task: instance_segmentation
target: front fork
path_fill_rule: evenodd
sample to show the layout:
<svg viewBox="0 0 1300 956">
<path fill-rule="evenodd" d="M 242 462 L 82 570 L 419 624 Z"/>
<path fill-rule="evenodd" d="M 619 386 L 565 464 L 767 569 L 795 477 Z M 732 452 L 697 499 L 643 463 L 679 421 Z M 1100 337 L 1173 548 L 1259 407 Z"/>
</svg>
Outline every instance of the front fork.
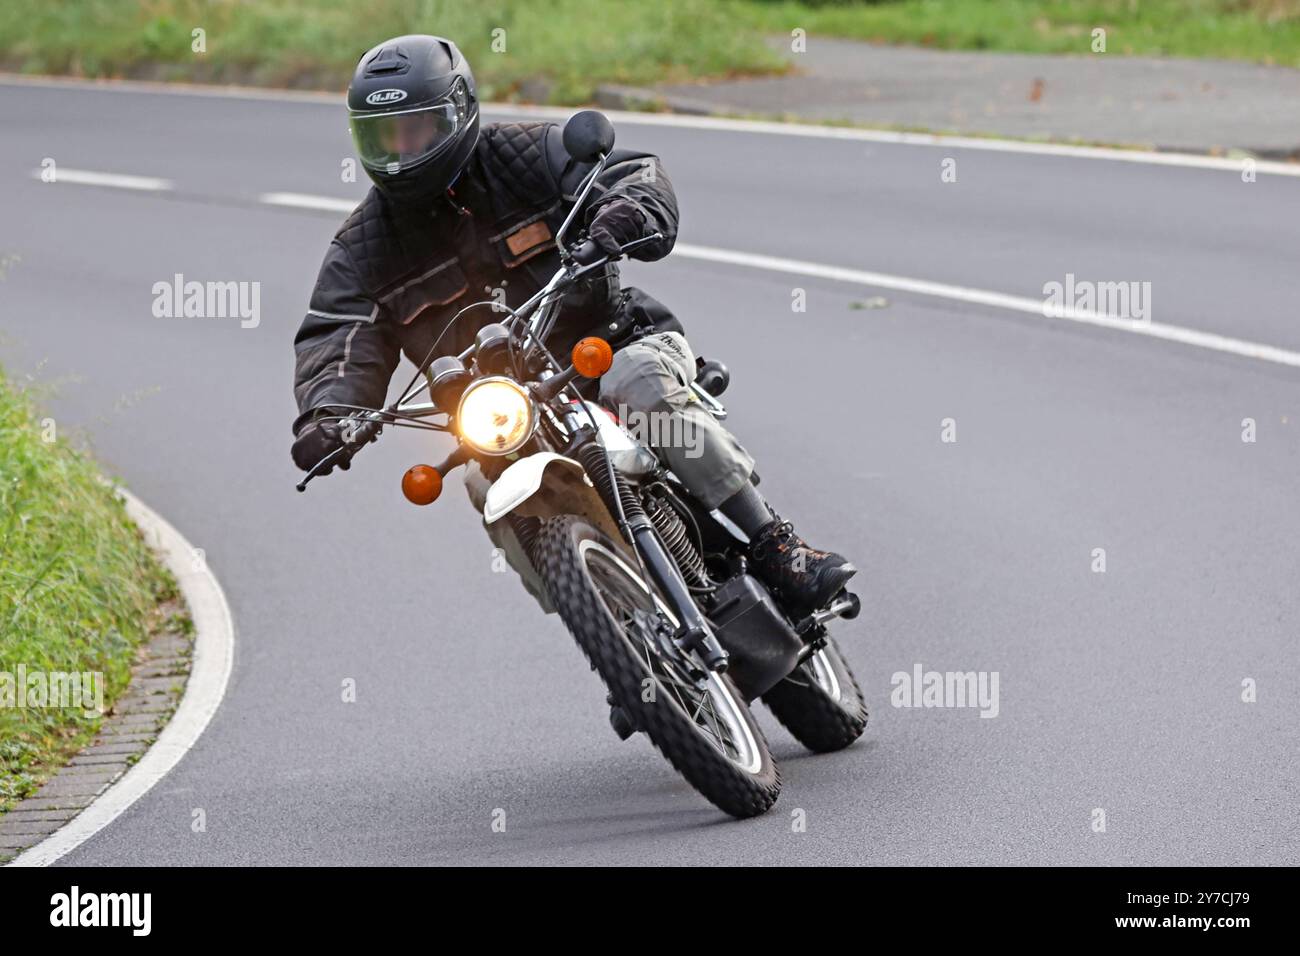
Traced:
<svg viewBox="0 0 1300 956">
<path fill-rule="evenodd" d="M 680 623 L 679 629 L 673 638 L 680 648 L 697 652 L 708 670 L 724 673 L 728 663 L 728 654 L 718 641 L 687 587 L 675 562 L 661 543 L 652 523 L 643 511 L 638 517 L 628 517 L 627 523 L 632 533 L 635 546 L 642 557 L 649 573 L 661 590 Z"/>
<path fill-rule="evenodd" d="M 645 513 L 635 493 L 615 470 L 595 431 L 586 424 L 571 429 L 573 440 L 566 452 L 579 460 L 614 518 L 623 526 L 648 573 L 660 590 L 680 624 L 673 641 L 683 650 L 695 652 L 710 671 L 724 673 L 728 664 L 728 656 L 695 601 L 674 560 L 660 540 L 652 522 Z"/>
</svg>

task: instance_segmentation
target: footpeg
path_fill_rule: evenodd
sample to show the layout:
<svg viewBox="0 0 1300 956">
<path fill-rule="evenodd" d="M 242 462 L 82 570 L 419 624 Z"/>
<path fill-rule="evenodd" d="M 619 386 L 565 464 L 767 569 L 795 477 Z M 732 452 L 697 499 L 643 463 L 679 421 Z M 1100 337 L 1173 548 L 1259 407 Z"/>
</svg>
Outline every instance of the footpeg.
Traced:
<svg viewBox="0 0 1300 956">
<path fill-rule="evenodd" d="M 837 617 L 849 620 L 856 618 L 860 614 L 861 602 L 857 595 L 846 590 L 841 590 L 830 602 L 825 608 L 815 611 L 797 623 L 796 630 L 801 636 L 832 619 Z"/>
<path fill-rule="evenodd" d="M 833 613 L 842 618 L 849 620 L 856 618 L 860 614 L 861 602 L 857 595 L 846 590 L 840 593 L 832 603 L 828 611 Z"/>
<path fill-rule="evenodd" d="M 609 720 L 612 728 L 621 740 L 627 740 L 636 732 L 636 728 L 626 711 L 619 705 L 611 701 Z"/>
</svg>

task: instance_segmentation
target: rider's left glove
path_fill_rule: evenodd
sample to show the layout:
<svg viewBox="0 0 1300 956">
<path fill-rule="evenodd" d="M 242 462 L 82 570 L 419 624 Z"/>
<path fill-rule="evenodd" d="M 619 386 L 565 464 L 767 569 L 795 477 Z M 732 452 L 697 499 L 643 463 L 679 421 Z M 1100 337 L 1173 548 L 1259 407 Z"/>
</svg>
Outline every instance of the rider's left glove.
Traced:
<svg viewBox="0 0 1300 956">
<path fill-rule="evenodd" d="M 618 256 L 622 246 L 641 238 L 646 234 L 646 218 L 638 205 L 626 199 L 618 199 L 601 206 L 597 210 L 588 228 L 588 235 L 592 241 L 610 256 Z"/>
</svg>

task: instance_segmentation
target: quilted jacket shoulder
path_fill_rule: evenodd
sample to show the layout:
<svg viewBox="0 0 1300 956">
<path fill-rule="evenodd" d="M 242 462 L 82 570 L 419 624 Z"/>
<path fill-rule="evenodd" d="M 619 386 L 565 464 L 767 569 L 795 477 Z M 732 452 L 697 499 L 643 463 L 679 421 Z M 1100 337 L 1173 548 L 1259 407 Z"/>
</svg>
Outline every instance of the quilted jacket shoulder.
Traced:
<svg viewBox="0 0 1300 956">
<path fill-rule="evenodd" d="M 340 227 L 334 239 L 348 251 L 367 295 L 377 299 L 393 284 L 428 267 L 429 262 L 449 250 L 435 219 L 452 215 L 450 207 L 434 211 L 397 208 L 376 188 L 372 187 L 361 203 Z M 482 177 L 484 189 L 498 215 L 556 200 L 559 193 L 558 177 L 548 158 L 547 141 L 551 123 L 489 123 L 482 130 L 474 155 L 477 174 Z"/>
<path fill-rule="evenodd" d="M 483 128 L 476 152 L 490 191 L 499 198 L 503 198 L 498 190 L 508 194 L 517 203 L 527 205 L 558 195 L 559 183 L 547 150 L 548 135 L 554 124 L 540 122 L 491 123 Z"/>
</svg>

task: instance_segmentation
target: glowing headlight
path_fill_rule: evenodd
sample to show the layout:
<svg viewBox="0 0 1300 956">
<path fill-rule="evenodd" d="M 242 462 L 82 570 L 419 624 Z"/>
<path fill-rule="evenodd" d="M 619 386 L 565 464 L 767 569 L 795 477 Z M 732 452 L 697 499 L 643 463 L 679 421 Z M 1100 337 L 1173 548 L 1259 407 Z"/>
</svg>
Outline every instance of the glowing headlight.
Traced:
<svg viewBox="0 0 1300 956">
<path fill-rule="evenodd" d="M 479 452 L 497 455 L 509 454 L 523 445 L 531 435 L 534 427 L 534 413 L 532 400 L 522 387 L 510 379 L 499 377 L 490 377 L 478 380 L 469 386 L 461 398 L 457 415 L 457 426 L 462 438 Z"/>
</svg>

